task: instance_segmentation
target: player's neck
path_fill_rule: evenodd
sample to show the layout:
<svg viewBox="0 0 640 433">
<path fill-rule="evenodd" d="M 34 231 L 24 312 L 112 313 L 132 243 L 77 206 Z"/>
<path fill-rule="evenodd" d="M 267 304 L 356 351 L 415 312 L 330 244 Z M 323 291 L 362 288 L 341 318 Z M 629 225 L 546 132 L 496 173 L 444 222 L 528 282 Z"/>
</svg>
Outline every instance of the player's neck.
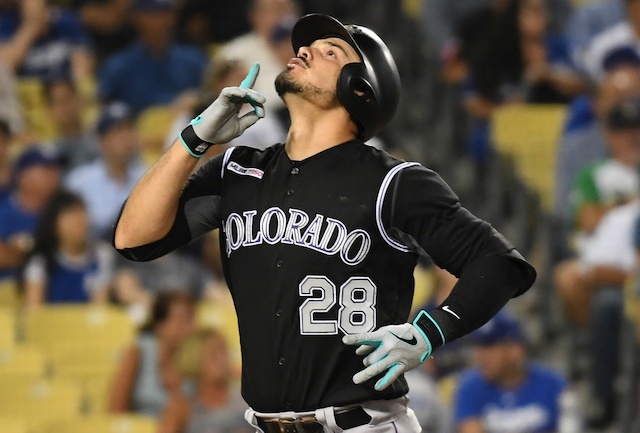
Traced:
<svg viewBox="0 0 640 433">
<path fill-rule="evenodd" d="M 356 128 L 344 110 L 337 108 L 333 110 L 320 110 L 308 106 L 298 110 L 290 109 L 291 119 L 291 126 L 288 133 L 285 148 L 290 159 L 296 161 L 303 160 L 334 146 L 355 139 L 356 135 Z"/>
</svg>

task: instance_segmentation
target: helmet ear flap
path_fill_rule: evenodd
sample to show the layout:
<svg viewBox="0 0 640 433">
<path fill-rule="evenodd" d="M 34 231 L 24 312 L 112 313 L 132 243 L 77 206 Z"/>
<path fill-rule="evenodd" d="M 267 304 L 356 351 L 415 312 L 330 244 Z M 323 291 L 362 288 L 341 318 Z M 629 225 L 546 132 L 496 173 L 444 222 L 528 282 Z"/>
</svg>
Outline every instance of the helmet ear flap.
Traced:
<svg viewBox="0 0 640 433">
<path fill-rule="evenodd" d="M 363 124 L 363 120 L 369 118 L 372 110 L 375 111 L 376 104 L 378 99 L 373 85 L 368 78 L 366 70 L 362 63 L 351 63 L 344 66 L 338 79 L 337 94 L 340 103 L 344 106 L 358 126 L 359 130 L 362 132 L 370 127 L 370 125 Z"/>
</svg>

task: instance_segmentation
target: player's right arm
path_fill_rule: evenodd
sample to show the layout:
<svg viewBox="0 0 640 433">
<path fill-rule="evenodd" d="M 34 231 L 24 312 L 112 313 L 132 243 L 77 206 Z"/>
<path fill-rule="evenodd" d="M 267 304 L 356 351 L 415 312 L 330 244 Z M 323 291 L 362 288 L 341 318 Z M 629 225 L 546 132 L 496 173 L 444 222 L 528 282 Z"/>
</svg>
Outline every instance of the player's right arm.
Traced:
<svg viewBox="0 0 640 433">
<path fill-rule="evenodd" d="M 263 104 L 266 98 L 251 90 L 260 68 L 256 63 L 240 87 L 230 87 L 223 89 L 219 97 L 185 128 L 178 139 L 156 165 L 149 170 L 133 189 L 121 212 L 115 228 L 113 242 L 115 248 L 129 258 L 135 260 L 151 260 L 187 243 L 208 229 L 216 227 L 215 215 L 202 217 L 208 212 L 215 214 L 216 206 L 216 179 L 221 171 L 211 167 L 221 163 L 220 157 L 208 163 L 187 183 L 189 177 L 199 158 L 203 156 L 211 145 L 230 141 L 264 116 Z M 244 103 L 250 103 L 255 110 L 242 116 L 238 114 Z M 209 197 L 208 202 L 194 201 L 197 197 Z M 191 205 L 191 211 L 186 210 Z"/>
<path fill-rule="evenodd" d="M 174 224 L 179 204 L 179 197 L 182 189 L 198 160 L 190 155 L 177 140 L 160 159 L 141 179 L 133 189 L 122 211 L 115 230 L 114 239 L 114 246 L 119 250 L 145 245 L 158 240 L 167 235 Z"/>
</svg>

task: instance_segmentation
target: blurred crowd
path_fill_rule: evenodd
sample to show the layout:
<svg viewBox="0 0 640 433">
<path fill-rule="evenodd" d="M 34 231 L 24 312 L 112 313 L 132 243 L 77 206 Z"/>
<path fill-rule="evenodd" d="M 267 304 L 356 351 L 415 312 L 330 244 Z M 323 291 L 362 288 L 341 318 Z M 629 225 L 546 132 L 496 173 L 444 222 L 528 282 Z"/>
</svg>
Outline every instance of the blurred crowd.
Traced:
<svg viewBox="0 0 640 433">
<path fill-rule="evenodd" d="M 492 195 L 492 189 L 476 194 L 477 185 L 486 185 L 499 152 L 495 145 L 493 120 L 496 113 L 524 105 L 563 106 L 562 130 L 554 143 L 553 206 L 543 212 L 554 228 L 546 248 L 515 246 L 548 262 L 535 289 L 552 300 L 504 311 L 476 332 L 439 350 L 426 364 L 408 374 L 411 402 L 425 433 L 509 433 L 605 431 L 639 431 L 640 311 L 640 0 L 351 0 L 0 0 L 0 303 L 28 314 L 53 304 L 114 305 L 126 312 L 140 331 L 135 341 L 121 353 L 108 393 L 108 412 L 140 413 L 158 420 L 160 433 L 237 433 L 249 430 L 242 416 L 246 407 L 239 393 L 239 353 L 229 330 L 196 326 L 197 305 L 210 302 L 232 311 L 232 301 L 223 281 L 217 232 L 150 263 L 126 262 L 111 247 L 112 226 L 132 187 L 184 127 L 227 86 L 237 85 L 256 61 L 262 67 L 254 88 L 267 98 L 265 118 L 227 146 L 245 145 L 263 148 L 286 140 L 287 110 L 273 88 L 274 78 L 294 55 L 290 41 L 291 26 L 305 13 L 318 12 L 372 27 L 383 37 L 396 57 L 403 82 L 402 104 L 390 128 L 367 143 L 406 159 L 416 159 L 440 172 L 475 213 L 474 200 Z M 456 279 L 425 261 L 416 271 L 415 311 L 445 298 Z M 537 323 L 554 322 L 549 335 L 536 336 Z M 223 146 L 213 146 L 204 160 L 223 152 Z M 509 209 L 490 209 L 498 216 Z"/>
</svg>

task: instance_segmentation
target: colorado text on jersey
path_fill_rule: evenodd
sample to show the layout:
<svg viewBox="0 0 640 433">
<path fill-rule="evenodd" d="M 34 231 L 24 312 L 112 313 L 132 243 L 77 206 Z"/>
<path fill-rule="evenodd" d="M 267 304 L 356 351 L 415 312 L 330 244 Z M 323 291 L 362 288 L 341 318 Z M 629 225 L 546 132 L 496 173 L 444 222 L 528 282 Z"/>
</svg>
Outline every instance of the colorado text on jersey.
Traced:
<svg viewBox="0 0 640 433">
<path fill-rule="evenodd" d="M 256 210 L 245 211 L 240 215 L 236 213 L 231 213 L 223 224 L 223 228 L 226 236 L 226 250 L 227 256 L 231 256 L 232 252 L 241 247 L 247 247 L 259 245 L 264 242 L 271 245 L 279 243 L 295 245 L 312 249 L 321 253 L 329 255 L 339 254 L 344 263 L 353 266 L 362 262 L 369 252 L 371 244 L 370 234 L 360 228 L 349 231 L 344 223 L 336 219 L 317 214 L 312 221 L 307 213 L 302 210 L 292 208 L 288 210 L 288 214 L 278 207 L 271 207 L 264 212 L 258 220 Z M 254 219 L 257 223 L 254 230 Z"/>
</svg>

